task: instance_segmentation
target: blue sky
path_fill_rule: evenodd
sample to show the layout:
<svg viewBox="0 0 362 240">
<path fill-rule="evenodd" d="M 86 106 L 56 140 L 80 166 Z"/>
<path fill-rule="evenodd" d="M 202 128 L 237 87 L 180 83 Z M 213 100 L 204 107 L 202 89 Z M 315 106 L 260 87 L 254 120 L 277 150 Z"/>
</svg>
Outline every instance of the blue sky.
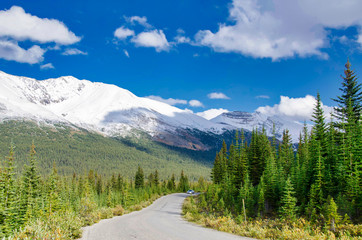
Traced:
<svg viewBox="0 0 362 240">
<path fill-rule="evenodd" d="M 69 75 L 82 79 L 113 84 L 129 90 L 139 96 L 151 96 L 156 99 L 165 100 L 181 108 L 188 108 L 195 112 L 221 108 L 229 110 L 253 111 L 257 109 L 271 115 L 282 115 L 298 120 L 308 118 L 314 103 L 314 97 L 319 90 L 327 110 L 335 103 L 330 99 L 338 95 L 345 63 L 348 57 L 358 75 L 362 74 L 362 2 L 358 0 L 295 0 L 265 0 L 261 1 L 241 0 L 225 1 L 221 0 L 143 1 L 67 1 L 53 1 L 37 0 L 33 1 L 1 0 L 0 5 L 0 70 L 11 74 L 43 79 Z"/>
</svg>

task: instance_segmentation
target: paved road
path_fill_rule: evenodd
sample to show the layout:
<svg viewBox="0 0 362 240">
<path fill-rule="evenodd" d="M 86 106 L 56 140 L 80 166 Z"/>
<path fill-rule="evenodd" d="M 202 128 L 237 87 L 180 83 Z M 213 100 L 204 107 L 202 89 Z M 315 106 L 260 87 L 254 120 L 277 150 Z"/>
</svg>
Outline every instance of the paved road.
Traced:
<svg viewBox="0 0 362 240">
<path fill-rule="evenodd" d="M 84 228 L 82 240 L 131 240 L 135 239 L 140 240 L 238 240 L 242 240 L 250 239 L 214 230 L 201 227 L 183 220 L 181 216 L 181 209 L 183 201 L 189 195 L 182 193 L 177 193 L 162 197 L 154 202 L 152 205 L 140 211 L 121 216 L 103 220 L 96 224 Z"/>
</svg>

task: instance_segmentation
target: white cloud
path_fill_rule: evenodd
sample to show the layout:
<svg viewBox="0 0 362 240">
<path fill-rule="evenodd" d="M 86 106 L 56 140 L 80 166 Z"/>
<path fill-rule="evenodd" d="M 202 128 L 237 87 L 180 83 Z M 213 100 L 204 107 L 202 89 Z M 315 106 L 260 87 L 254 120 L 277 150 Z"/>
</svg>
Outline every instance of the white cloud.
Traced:
<svg viewBox="0 0 362 240">
<path fill-rule="evenodd" d="M 323 58 L 329 57 L 320 49 L 328 45 L 327 31 L 326 28 L 343 28 L 354 25 L 362 26 L 362 1 L 356 0 L 321 0 L 317 1 L 313 0 L 298 0 L 294 1 L 286 0 L 272 0 L 268 1 L 254 0 L 233 0 L 232 4 L 229 10 L 229 19 L 232 23 L 223 23 L 219 25 L 218 31 L 214 33 L 209 30 L 203 30 L 198 32 L 195 37 L 196 42 L 200 45 L 209 47 L 219 52 L 233 52 L 257 58 L 270 58 L 274 60 L 287 57 L 317 55 Z M 358 40 L 362 45 L 362 36 Z"/>
<path fill-rule="evenodd" d="M 88 55 L 88 53 L 86 52 L 84 52 L 76 48 L 69 48 L 65 50 L 62 54 L 63 55 Z"/>
<path fill-rule="evenodd" d="M 46 51 L 37 45 L 35 45 L 28 49 L 27 50 L 20 47 L 17 42 L 13 41 L 0 40 L 0 58 L 2 58 L 6 60 L 15 61 L 22 63 L 26 63 L 33 64 L 37 63 L 42 62 L 44 58 L 43 56 Z"/>
<path fill-rule="evenodd" d="M 125 48 L 123 51 L 125 55 L 125 56 L 129 58 L 130 57 L 128 52 Z"/>
<path fill-rule="evenodd" d="M 179 28 L 178 30 L 177 28 L 177 36 L 173 38 L 177 44 L 181 44 L 185 43 L 192 44 L 192 43 L 190 38 L 185 36 L 185 31 L 183 29 Z"/>
<path fill-rule="evenodd" d="M 223 93 L 219 92 L 212 92 L 214 93 L 210 93 L 206 96 L 208 96 L 208 98 L 213 99 L 231 99 Z"/>
<path fill-rule="evenodd" d="M 258 99 L 270 99 L 270 96 L 266 95 L 259 95 L 254 98 Z"/>
<path fill-rule="evenodd" d="M 203 112 L 200 112 L 196 113 L 197 115 L 202 117 L 208 120 L 209 120 L 218 116 L 223 113 L 228 112 L 230 112 L 226 109 L 221 108 L 217 109 L 210 109 Z"/>
<path fill-rule="evenodd" d="M 200 101 L 196 100 L 191 100 L 189 101 L 181 99 L 177 99 L 171 98 L 165 99 L 159 96 L 152 95 L 144 97 L 147 98 L 158 101 L 166 103 L 170 105 L 187 105 L 187 104 L 192 107 L 204 107 L 204 106 Z"/>
<path fill-rule="evenodd" d="M 158 52 L 165 51 L 169 51 L 172 45 L 175 45 L 175 42 L 169 42 L 166 37 L 162 29 L 156 29 L 151 25 L 147 22 L 147 18 L 144 15 L 143 17 L 137 16 L 133 16 L 131 17 L 124 17 L 127 22 L 132 25 L 138 24 L 144 27 L 144 30 L 137 34 L 135 31 L 130 28 L 126 28 L 124 25 L 115 30 L 114 35 L 117 39 L 126 40 L 128 37 L 132 43 L 137 47 L 147 47 L 154 48 Z M 176 40 L 181 41 L 185 43 L 189 43 L 190 39 L 186 37 L 184 37 Z M 177 32 L 180 34 L 183 34 L 179 31 L 184 31 L 179 29 Z M 118 41 L 114 43 L 119 43 Z"/>
<path fill-rule="evenodd" d="M 145 97 L 147 98 L 158 101 L 166 103 L 170 105 L 174 105 L 179 104 L 186 105 L 188 103 L 187 100 L 177 99 L 171 98 L 165 99 L 159 96 L 156 96 L 153 95 Z"/>
<path fill-rule="evenodd" d="M 159 30 L 155 29 L 157 30 L 148 31 L 139 33 L 137 36 L 133 37 L 131 41 L 135 43 L 136 46 L 143 47 L 151 47 L 155 48 L 157 52 L 164 51 L 168 51 L 170 47 L 170 45 L 166 38 L 166 37 L 162 30 Z"/>
<path fill-rule="evenodd" d="M 181 36 L 177 35 L 179 36 L 177 36 L 173 39 L 177 42 L 176 43 L 180 44 L 185 43 L 191 43 L 191 39 L 189 37 Z"/>
<path fill-rule="evenodd" d="M 0 11 L 0 36 L 5 37 L 9 37 L 18 41 L 29 40 L 44 43 L 54 42 L 59 44 L 66 45 L 73 44 L 80 41 L 81 39 L 68 29 L 64 23 L 59 21 L 55 19 L 41 18 L 37 17 L 25 12 L 23 8 L 17 6 L 13 6 L 8 10 L 4 10 Z"/>
<path fill-rule="evenodd" d="M 152 24 L 151 26 L 147 21 L 147 19 L 144 15 L 143 17 L 137 16 L 134 16 L 130 17 L 125 17 L 126 21 L 131 23 L 133 24 L 137 23 L 145 27 L 146 28 L 152 28 Z"/>
<path fill-rule="evenodd" d="M 357 41 L 362 47 L 362 32 L 358 37 Z"/>
<path fill-rule="evenodd" d="M 300 98 L 292 98 L 285 96 L 280 96 L 280 103 L 273 106 L 273 107 L 269 106 L 259 107 L 256 111 L 260 112 L 269 116 L 279 116 L 288 118 L 292 120 L 301 121 L 308 121 L 312 119 L 313 110 L 316 104 L 316 97 L 309 95 L 304 96 L 306 97 Z M 326 119 L 330 119 L 330 114 L 333 109 L 332 107 L 326 106 L 322 104 Z"/>
<path fill-rule="evenodd" d="M 52 63 L 46 63 L 48 64 L 41 65 L 40 68 L 41 69 L 54 69 L 55 68 Z"/>
<path fill-rule="evenodd" d="M 136 33 L 132 30 L 127 28 L 124 28 L 122 25 L 122 27 L 117 28 L 114 33 L 114 36 L 118 38 L 119 39 L 123 40 L 127 38 L 128 37 L 136 35 L 134 34 Z"/>
<path fill-rule="evenodd" d="M 195 107 L 204 107 L 204 105 L 198 100 L 190 100 L 189 103 L 190 106 Z"/>
</svg>

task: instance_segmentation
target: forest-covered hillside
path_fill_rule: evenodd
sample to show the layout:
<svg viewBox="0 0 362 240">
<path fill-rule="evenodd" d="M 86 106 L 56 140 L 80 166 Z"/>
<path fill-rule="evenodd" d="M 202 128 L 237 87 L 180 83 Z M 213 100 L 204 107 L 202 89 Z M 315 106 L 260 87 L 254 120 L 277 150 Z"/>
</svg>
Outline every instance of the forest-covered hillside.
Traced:
<svg viewBox="0 0 362 240">
<path fill-rule="evenodd" d="M 152 141 L 147 134 L 137 133 L 139 137 L 117 138 L 105 137 L 101 135 L 84 130 L 59 125 L 54 127 L 27 121 L 5 121 L 0 124 L 0 155 L 3 158 L 8 155 L 11 141 L 15 147 L 15 163 L 17 166 L 17 171 L 21 171 L 24 165 L 28 160 L 30 147 L 33 141 L 36 147 L 39 168 L 42 174 L 49 174 L 54 164 L 56 165 L 59 175 L 84 174 L 91 170 L 97 171 L 100 174 L 109 176 L 114 173 L 119 173 L 125 177 L 132 177 L 139 164 L 145 169 L 145 174 L 158 170 L 162 179 L 170 176 L 174 173 L 184 170 L 191 179 L 197 179 L 201 176 L 209 177 L 212 164 L 212 156 L 215 152 L 206 152 L 189 150 L 181 148 L 172 147 Z"/>
</svg>

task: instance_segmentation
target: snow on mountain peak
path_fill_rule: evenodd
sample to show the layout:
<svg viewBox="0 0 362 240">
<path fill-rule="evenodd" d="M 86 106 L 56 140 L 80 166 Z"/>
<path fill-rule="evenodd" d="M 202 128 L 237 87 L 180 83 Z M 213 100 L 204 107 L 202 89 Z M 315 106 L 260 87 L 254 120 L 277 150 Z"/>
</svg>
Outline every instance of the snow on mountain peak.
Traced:
<svg viewBox="0 0 362 240">
<path fill-rule="evenodd" d="M 294 143 L 298 141 L 299 135 L 303 128 L 303 124 L 285 119 L 282 119 L 276 116 L 268 116 L 257 111 L 253 113 L 237 111 L 232 112 L 227 112 L 223 113 L 216 117 L 210 120 L 210 121 L 239 129 L 245 129 L 251 131 L 255 129 L 260 130 L 264 128 L 268 136 L 273 136 L 273 125 L 275 128 L 275 132 L 278 139 L 281 139 L 283 130 L 288 129 Z"/>
<path fill-rule="evenodd" d="M 200 131 L 221 134 L 226 130 L 241 129 L 253 130 L 255 128 L 259 129 L 264 126 L 267 130 L 267 134 L 271 136 L 273 123 L 276 125 L 277 133 L 281 133 L 284 128 L 291 130 L 294 141 L 302 126 L 295 123 L 274 117 L 269 117 L 259 112 L 250 113 L 244 112 L 229 112 L 224 109 L 216 109 L 222 114 L 209 120 L 195 114 L 188 110 L 183 110 L 165 103 L 147 98 L 138 97 L 129 91 L 114 85 L 78 79 L 70 76 L 40 80 L 24 77 L 13 76 L 0 71 L 0 119 L 13 119 L 22 118 L 50 122 L 61 122 L 74 125 L 113 136 L 129 134 L 132 129 L 142 130 L 153 136 L 165 134 L 169 137 L 171 133 L 176 136 L 179 129 L 196 129 Z M 211 115 L 216 115 L 214 110 Z"/>
<path fill-rule="evenodd" d="M 14 113 L 18 112 L 20 116 L 32 116 L 32 118 L 47 119 L 53 120 L 58 117 L 57 121 L 68 121 L 73 124 L 110 134 L 123 134 L 133 128 L 140 129 L 153 134 L 160 131 L 169 131 L 170 129 L 185 128 L 196 128 L 202 130 L 213 129 L 214 124 L 188 111 L 179 109 L 164 103 L 146 98 L 142 98 L 138 97 L 129 91 L 118 86 L 85 80 L 80 80 L 70 76 L 49 79 L 39 81 L 34 79 L 14 76 L 1 72 L 0 77 L 1 93 L 0 103 L 8 109 L 16 109 Z M 32 111 L 27 111 L 24 105 L 31 106 Z"/>
</svg>

